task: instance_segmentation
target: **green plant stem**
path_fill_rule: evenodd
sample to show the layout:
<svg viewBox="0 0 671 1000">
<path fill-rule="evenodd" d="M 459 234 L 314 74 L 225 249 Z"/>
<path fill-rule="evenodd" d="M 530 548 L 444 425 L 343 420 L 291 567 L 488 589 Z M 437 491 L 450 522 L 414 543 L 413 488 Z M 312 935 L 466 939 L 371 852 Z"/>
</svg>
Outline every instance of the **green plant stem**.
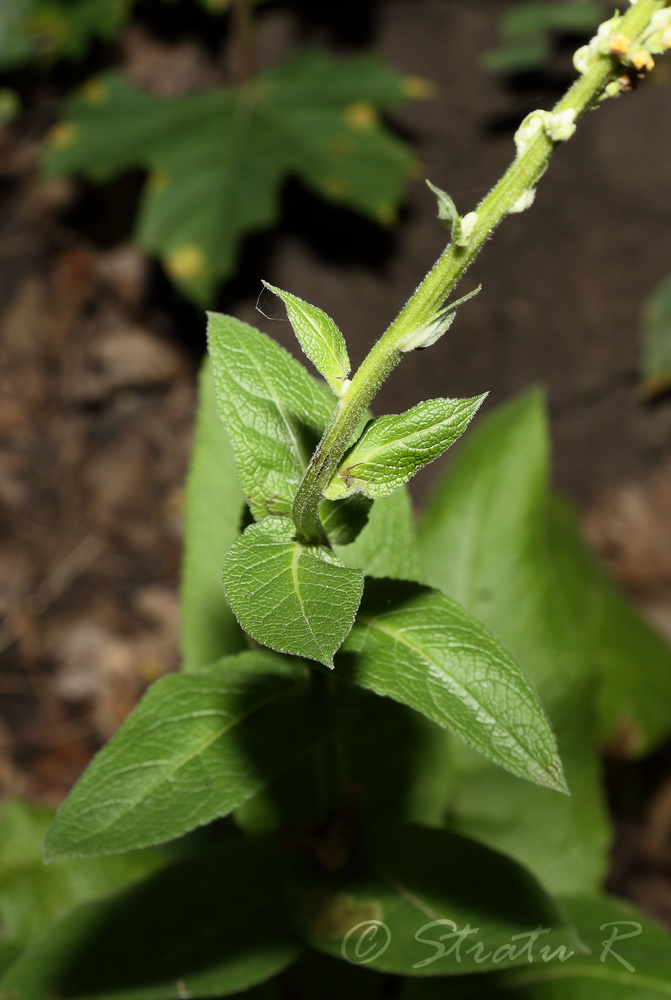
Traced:
<svg viewBox="0 0 671 1000">
<path fill-rule="evenodd" d="M 350 443 L 360 419 L 381 386 L 403 355 L 399 347 L 405 338 L 431 320 L 480 251 L 492 232 L 510 211 L 522 195 L 534 187 L 558 144 L 541 128 L 531 143 L 514 161 L 498 182 L 477 207 L 477 220 L 465 247 L 450 243 L 396 318 L 368 354 L 340 399 L 333 416 L 313 456 L 295 497 L 292 513 L 298 537 L 307 544 L 324 541 L 319 516 L 319 508 L 323 500 L 322 491 L 326 488 Z M 591 56 L 587 69 L 554 107 L 553 114 L 572 110 L 577 119 L 594 106 L 608 84 L 625 71 L 616 56 L 601 54 L 595 51 Z M 647 29 L 654 14 L 668 6 L 667 0 L 637 0 L 622 20 L 617 31 L 633 40 L 638 39 Z"/>
</svg>

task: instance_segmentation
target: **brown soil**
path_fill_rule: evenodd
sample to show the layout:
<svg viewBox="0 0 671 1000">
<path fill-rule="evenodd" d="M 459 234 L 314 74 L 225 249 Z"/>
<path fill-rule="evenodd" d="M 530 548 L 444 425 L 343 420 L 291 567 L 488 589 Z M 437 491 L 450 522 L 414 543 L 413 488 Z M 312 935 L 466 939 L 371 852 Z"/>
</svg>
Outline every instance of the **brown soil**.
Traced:
<svg viewBox="0 0 671 1000">
<path fill-rule="evenodd" d="M 0 386 L 0 587 L 3 718 L 0 722 L 0 790 L 58 801 L 98 744 L 113 732 L 148 681 L 177 666 L 181 495 L 192 429 L 194 371 L 203 340 L 201 315 L 178 299 L 128 244 L 135 178 L 95 191 L 71 184 L 39 185 L 35 169 L 39 140 L 51 117 L 54 89 L 31 81 L 28 112 L 17 125 L 0 133 L 0 331 L 4 360 Z M 671 66 L 663 65 L 633 98 L 607 102 L 554 158 L 532 211 L 508 219 L 469 274 L 463 291 L 482 281 L 483 292 L 463 309 L 449 337 L 430 354 L 412 354 L 381 392 L 377 410 L 399 410 L 429 396 L 475 394 L 489 388 L 492 405 L 535 381 L 547 386 L 552 418 L 556 482 L 586 510 L 590 539 L 616 575 L 660 626 L 671 634 L 671 399 L 643 404 L 637 386 L 641 302 L 671 267 L 671 134 L 666 126 L 671 100 Z M 511 159 L 513 130 L 527 111 L 551 104 L 571 73 L 568 53 L 559 53 L 547 73 L 510 84 L 478 70 L 478 55 L 494 43 L 502 0 L 383 0 L 369 5 L 376 49 L 402 71 L 436 81 L 436 97 L 394 113 L 393 122 L 413 139 L 421 166 L 417 172 L 450 191 L 462 211 L 470 210 Z M 436 221 L 434 200 L 419 180 L 411 185 L 400 225 L 392 236 L 319 202 L 290 184 L 281 233 L 249 239 L 238 278 L 221 292 L 220 306 L 261 327 L 293 349 L 286 324 L 269 322 L 254 310 L 262 276 L 318 304 L 338 320 L 358 360 L 402 304 L 444 244 L 445 232 Z M 616 867 L 620 884 L 661 917 L 671 915 L 671 887 L 663 872 L 671 823 L 669 771 L 661 756 L 647 776 L 644 812 L 625 819 Z M 270 61 L 306 39 L 293 15 L 279 11 L 266 17 L 261 39 L 262 58 Z M 326 5 L 307 33 L 315 40 L 343 49 L 353 33 L 343 14 L 336 35 L 325 24 L 339 5 Z M 156 81 L 165 71 L 165 54 L 134 37 L 128 55 Z M 416 496 L 420 503 L 437 471 L 434 466 L 417 479 Z M 192 48 L 181 62 L 189 81 L 195 71 Z"/>
</svg>

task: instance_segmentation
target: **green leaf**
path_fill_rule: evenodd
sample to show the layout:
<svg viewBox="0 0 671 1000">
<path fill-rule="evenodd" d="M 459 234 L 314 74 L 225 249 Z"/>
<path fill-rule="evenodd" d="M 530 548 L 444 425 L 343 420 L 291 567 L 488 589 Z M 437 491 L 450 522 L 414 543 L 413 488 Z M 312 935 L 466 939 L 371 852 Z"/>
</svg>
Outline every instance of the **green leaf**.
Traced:
<svg viewBox="0 0 671 1000">
<path fill-rule="evenodd" d="M 366 843 L 350 870 L 331 878 L 314 868 L 304 875 L 304 888 L 294 901 L 299 927 L 310 945 L 327 953 L 379 971 L 416 976 L 445 976 L 482 970 L 482 955 L 497 953 L 500 967 L 528 964 L 526 956 L 513 953 L 543 928 L 542 941 L 551 947 L 581 948 L 580 942 L 549 896 L 520 865 L 472 841 L 447 832 L 414 826 L 383 829 Z"/>
<path fill-rule="evenodd" d="M 574 924 L 591 953 L 577 953 L 561 962 L 545 962 L 539 946 L 532 953 L 532 967 L 504 973 L 489 972 L 476 978 L 466 975 L 450 980 L 449 1000 L 583 1000 L 660 1000 L 671 995 L 671 937 L 629 904 L 603 897 L 559 899 L 561 908 Z M 444 1000 L 446 993 L 437 982 L 408 982 L 399 992 L 399 1000 Z"/>
<path fill-rule="evenodd" d="M 505 41 L 503 45 L 485 53 L 481 60 L 483 67 L 493 72 L 520 72 L 540 68 L 549 61 L 553 53 L 553 33 L 558 32 L 589 35 L 605 17 L 608 5 L 587 0 L 556 0 L 552 3 L 545 0 L 526 0 L 515 5 L 501 17 L 500 29 Z"/>
<path fill-rule="evenodd" d="M 278 899 L 282 866 L 260 842 L 234 837 L 206 851 L 173 864 L 145 882 L 113 898 L 76 908 L 12 966 L 0 986 L 0 996 L 9 1000 L 43 1000 L 47 997 L 62 997 L 71 1000 L 174 1000 L 185 997 L 219 997 L 238 993 L 282 971 L 300 954 L 300 947 L 289 930 Z"/>
<path fill-rule="evenodd" d="M 221 570 L 226 552 L 239 533 L 244 497 L 235 466 L 232 448 L 217 412 L 211 365 L 207 360 L 201 368 L 194 445 L 186 488 L 185 515 L 185 537 L 181 588 L 183 629 L 182 636 L 183 669 L 190 670 L 207 665 L 224 656 L 243 650 L 246 642 L 233 614 L 227 605 L 221 586 Z"/>
<path fill-rule="evenodd" d="M 426 179 L 425 183 L 434 194 L 438 202 L 438 218 L 445 223 L 446 227 L 451 231 L 452 242 L 457 246 L 464 246 L 468 242 L 463 240 L 462 229 L 462 220 L 451 197 L 444 191 L 436 186 Z"/>
<path fill-rule="evenodd" d="M 367 523 L 369 518 L 372 506 L 372 501 L 360 493 L 345 500 L 335 502 L 325 501 L 320 507 L 320 518 L 325 532 L 330 541 L 337 545 L 345 546 L 354 542 Z"/>
<path fill-rule="evenodd" d="M 406 580 L 420 580 L 420 573 L 416 534 L 410 499 L 407 489 L 401 488 L 389 496 L 375 501 L 369 515 L 368 522 L 354 543 L 345 547 L 336 546 L 336 554 L 347 567 L 363 569 L 368 577 L 387 577 Z M 342 503 L 350 503 L 354 497 Z"/>
<path fill-rule="evenodd" d="M 153 685 L 126 722 L 94 760 L 61 807 L 45 841 L 47 859 L 112 854 L 170 840 L 216 818 L 227 815 L 343 723 L 343 707 L 336 702 L 329 706 L 309 684 L 310 672 L 307 666 L 260 651 L 224 659 L 211 668 L 163 678 Z"/>
<path fill-rule="evenodd" d="M 84 56 L 90 43 L 95 39 L 113 38 L 129 15 L 132 0 L 12 0 L 0 8 L 0 68 L 12 68 L 32 58 L 48 62 L 58 57 L 77 58 Z"/>
<path fill-rule="evenodd" d="M 223 580 L 229 602 L 243 628 L 259 642 L 281 652 L 316 660 L 329 667 L 333 667 L 333 656 L 351 629 L 361 598 L 363 587 L 363 572 L 343 567 L 325 547 L 304 545 L 294 539 L 294 525 L 286 519 L 268 519 L 262 523 L 251 525 L 229 550 L 224 566 Z"/>
<path fill-rule="evenodd" d="M 219 411 L 234 449 L 239 474 L 247 500 L 254 516 L 258 520 L 274 515 L 290 513 L 292 501 L 311 456 L 331 416 L 332 408 L 325 394 L 307 370 L 278 344 L 256 329 L 230 316 L 209 314 L 208 337 Z"/>
<path fill-rule="evenodd" d="M 577 517 L 563 499 L 551 494 L 547 512 L 548 540 L 553 550 L 555 566 L 561 574 L 562 586 L 575 592 L 583 611 L 585 649 L 597 670 L 597 703 L 600 738 L 613 754 L 639 756 L 654 751 L 671 733 L 671 646 L 646 623 L 631 603 L 608 577 L 585 546 Z"/>
<path fill-rule="evenodd" d="M 484 623 L 505 645 L 536 688 L 553 725 L 571 797 L 557 796 L 514 780 L 455 743 L 453 750 L 455 785 L 450 821 L 462 832 L 507 853 L 526 864 L 553 891 L 567 893 L 592 892 L 600 886 L 606 870 L 609 837 L 597 747 L 595 667 L 590 648 L 582 590 L 565 579 L 566 567 L 556 565 L 561 549 L 549 536 L 546 516 L 548 489 L 548 435 L 542 397 L 534 390 L 515 399 L 482 420 L 467 437 L 428 506 L 420 526 L 420 544 L 426 580 L 460 602 L 475 617 Z"/>
<path fill-rule="evenodd" d="M 391 822 L 412 822 L 441 827 L 450 797 L 451 785 L 445 764 L 447 732 L 408 707 L 347 684 L 347 692 L 336 688 L 357 713 L 354 722 L 334 735 L 236 811 L 235 819 L 242 829 L 251 833 L 268 832 L 284 826 L 311 828 L 329 824 L 342 810 L 344 801 L 355 801 L 358 822 L 364 829 Z M 331 761 L 336 765 L 329 771 Z"/>
<path fill-rule="evenodd" d="M 441 455 L 464 431 L 486 397 L 486 394 L 468 399 L 433 399 L 424 401 L 404 413 L 382 416 L 371 421 L 360 438 L 347 454 L 324 493 L 327 498 L 334 500 L 360 492 L 374 499 L 386 496 L 405 483 L 421 468 Z"/>
<path fill-rule="evenodd" d="M 202 303 L 210 300 L 217 282 L 234 271 L 241 240 L 247 233 L 273 225 L 278 220 L 282 185 L 293 174 L 324 197 L 388 225 L 393 219 L 412 160 L 404 144 L 379 122 L 378 110 L 407 100 L 412 94 L 404 78 L 370 54 L 337 61 L 323 53 L 303 52 L 282 65 L 256 77 L 251 88 L 216 87 L 179 98 L 167 98 L 135 89 L 117 73 L 104 74 L 66 101 L 64 120 L 53 129 L 43 164 L 50 175 L 79 172 L 97 182 L 138 166 L 150 172 L 139 211 L 135 242 L 143 249 L 161 257 L 170 276 L 186 294 Z"/>
<path fill-rule="evenodd" d="M 343 390 L 343 385 L 351 372 L 351 366 L 345 342 L 341 332 L 334 322 L 325 312 L 294 295 L 284 291 L 264 281 L 263 285 L 282 299 L 285 304 L 288 316 L 303 351 L 323 376 L 336 396 L 340 396 Z"/>
<path fill-rule="evenodd" d="M 657 286 L 645 303 L 643 317 L 642 350 L 641 364 L 642 388 L 647 396 L 654 396 L 671 388 L 671 278 L 667 278 Z"/>
<path fill-rule="evenodd" d="M 514 774 L 555 790 L 567 791 L 553 734 L 533 688 L 496 638 L 454 602 L 440 593 L 411 583 L 370 580 L 355 627 L 342 649 L 347 656 L 347 677 L 355 683 L 414 708 Z"/>
<path fill-rule="evenodd" d="M 2 937 L 18 945 L 27 945 L 67 910 L 85 901 L 108 895 L 147 875 L 163 862 L 163 856 L 155 851 L 139 852 L 102 861 L 94 859 L 75 862 L 65 861 L 45 867 L 43 859 L 43 837 L 54 816 L 54 809 L 14 799 L 5 802 L 0 818 L 0 921 Z"/>
</svg>

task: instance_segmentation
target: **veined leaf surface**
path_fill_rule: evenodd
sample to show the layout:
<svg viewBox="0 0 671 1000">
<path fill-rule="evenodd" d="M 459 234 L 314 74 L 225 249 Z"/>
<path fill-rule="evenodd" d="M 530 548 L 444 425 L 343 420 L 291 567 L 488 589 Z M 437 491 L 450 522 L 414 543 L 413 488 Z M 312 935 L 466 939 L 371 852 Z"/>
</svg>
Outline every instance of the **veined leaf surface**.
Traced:
<svg viewBox="0 0 671 1000">
<path fill-rule="evenodd" d="M 325 312 L 305 301 L 264 281 L 267 288 L 281 298 L 285 305 L 289 319 L 303 351 L 323 376 L 336 396 L 340 395 L 345 381 L 350 373 L 351 367 L 344 338 L 335 323 Z"/>
<path fill-rule="evenodd" d="M 453 601 L 438 592 L 412 583 L 369 580 L 358 619 L 342 651 L 347 655 L 346 676 L 357 684 L 416 709 L 510 772 L 538 784 L 561 791 L 567 791 L 553 733 L 532 686 L 495 637 Z"/>
<path fill-rule="evenodd" d="M 333 667 L 333 656 L 352 627 L 363 589 L 363 571 L 345 568 L 325 547 L 304 545 L 294 539 L 295 528 L 288 519 L 278 518 L 251 525 L 232 547 L 226 559 L 223 577 L 227 597 L 242 627 L 258 641 L 278 651 L 319 661 L 329 667 Z"/>
<path fill-rule="evenodd" d="M 210 313 L 208 332 L 218 407 L 234 449 L 239 474 L 247 500 L 254 516 L 258 520 L 274 515 L 289 514 L 293 498 L 312 454 L 332 413 L 327 396 L 307 370 L 282 347 L 260 331 L 230 316 Z"/>
<path fill-rule="evenodd" d="M 405 413 L 382 416 L 371 421 L 360 438 L 346 456 L 324 493 L 327 498 L 334 500 L 360 492 L 374 499 L 386 496 L 408 481 L 418 470 L 438 457 L 461 435 L 484 400 L 485 395 L 469 399 L 435 399 L 423 401 Z"/>
<path fill-rule="evenodd" d="M 235 809 L 343 722 L 342 705 L 327 705 L 309 685 L 310 671 L 305 665 L 262 651 L 224 659 L 214 666 L 186 674 L 170 675 L 154 684 L 114 737 L 97 755 L 58 812 L 45 840 L 47 858 L 84 857 L 117 853 L 173 839 Z"/>
</svg>

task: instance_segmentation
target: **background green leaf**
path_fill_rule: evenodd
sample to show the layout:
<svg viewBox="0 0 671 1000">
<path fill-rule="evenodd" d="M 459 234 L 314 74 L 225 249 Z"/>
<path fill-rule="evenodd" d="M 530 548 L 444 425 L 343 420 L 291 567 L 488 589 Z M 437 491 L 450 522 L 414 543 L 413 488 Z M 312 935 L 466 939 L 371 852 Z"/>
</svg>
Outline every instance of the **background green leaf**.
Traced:
<svg viewBox="0 0 671 1000">
<path fill-rule="evenodd" d="M 344 338 L 333 320 L 320 309 L 291 294 L 264 281 L 267 288 L 281 298 L 286 307 L 288 316 L 301 347 L 306 355 L 325 379 L 336 396 L 340 395 L 344 383 L 351 371 L 351 367 Z"/>
<path fill-rule="evenodd" d="M 333 667 L 333 656 L 351 629 L 363 592 L 363 572 L 343 567 L 326 548 L 304 545 L 294 539 L 295 527 L 290 520 L 275 518 L 249 526 L 231 548 L 224 564 L 223 580 L 229 602 L 243 628 L 259 642 L 278 651 L 319 661 L 328 667 Z"/>
<path fill-rule="evenodd" d="M 557 565 L 562 545 L 553 545 L 546 519 L 548 464 L 547 428 L 542 398 L 536 390 L 515 399 L 481 421 L 465 440 L 428 506 L 420 527 L 420 542 L 426 579 L 454 598 L 498 636 L 535 685 L 555 729 L 571 798 L 558 796 L 513 779 L 456 744 L 453 752 L 456 786 L 449 819 L 460 830 L 524 862 L 552 890 L 567 893 L 595 891 L 606 873 L 608 834 L 597 749 L 596 692 L 597 679 L 586 633 L 584 591 L 565 580 Z"/>
<path fill-rule="evenodd" d="M 576 516 L 567 503 L 551 493 L 547 509 L 547 536 L 561 587 L 573 592 L 583 616 L 576 620 L 576 627 L 582 625 L 585 650 L 596 670 L 597 682 L 596 696 L 600 741 L 613 753 L 625 756 L 638 756 L 653 751 L 671 732 L 671 648 L 668 642 L 647 624 L 631 603 L 609 578 L 586 548 Z"/>
<path fill-rule="evenodd" d="M 349 567 L 363 569 L 368 577 L 387 577 L 405 580 L 420 580 L 420 571 L 416 532 L 409 493 L 406 488 L 402 487 L 389 496 L 375 501 L 369 514 L 368 522 L 354 543 L 343 547 L 336 545 L 335 550 L 342 562 Z M 346 503 L 351 503 L 354 498 L 350 498 Z"/>
<path fill-rule="evenodd" d="M 445 976 L 483 969 L 468 947 L 481 943 L 481 955 L 510 945 L 512 935 L 532 932 L 539 927 L 548 929 L 543 942 L 555 948 L 563 944 L 578 950 L 581 946 L 573 931 L 552 900 L 520 865 L 474 842 L 445 831 L 412 826 L 385 828 L 368 838 L 351 868 L 330 878 L 314 866 L 303 874 L 303 887 L 293 900 L 298 926 L 310 945 L 336 957 L 353 960 L 366 955 L 370 969 L 416 976 Z M 370 921 L 380 921 L 387 926 L 357 951 L 358 936 Z M 456 933 L 471 929 L 461 949 L 451 949 Z M 529 962 L 501 953 L 500 967 Z M 440 934 L 448 935 L 441 956 Z"/>
<path fill-rule="evenodd" d="M 379 122 L 378 110 L 407 100 L 410 94 L 404 78 L 370 54 L 337 61 L 322 53 L 304 52 L 238 90 L 220 87 L 170 99 L 135 89 L 114 72 L 93 80 L 66 102 L 64 120 L 54 128 L 43 164 L 49 176 L 78 172 L 98 182 L 126 169 L 145 168 L 150 175 L 143 194 L 135 240 L 143 250 L 160 256 L 172 278 L 186 294 L 203 304 L 210 299 L 217 282 L 232 273 L 243 235 L 272 225 L 278 217 L 281 186 L 288 175 L 295 175 L 325 198 L 387 224 L 393 219 L 412 160 L 403 143 Z"/>
<path fill-rule="evenodd" d="M 561 791 L 566 789 L 552 731 L 531 685 L 495 637 L 453 601 L 436 591 L 410 583 L 370 580 L 367 585 L 357 622 L 343 648 L 343 671 L 350 681 L 414 708 L 514 774 Z"/>
<path fill-rule="evenodd" d="M 589 0 L 525 0 L 505 11 L 500 20 L 499 25 L 504 41 L 501 46 L 484 53 L 480 61 L 485 69 L 494 72 L 522 72 L 537 69 L 549 62 L 553 54 L 553 35 L 558 33 L 591 35 L 599 23 L 607 14 L 610 4 Z"/>
<path fill-rule="evenodd" d="M 614 899 L 594 897 L 560 900 L 560 907 L 574 924 L 583 940 L 591 950 L 591 954 L 578 954 L 561 963 L 534 962 L 532 967 L 504 973 L 489 973 L 476 978 L 465 976 L 451 980 L 449 995 L 437 982 L 407 982 L 401 989 L 398 1000 L 464 1000 L 660 1000 L 671 995 L 671 937 L 630 905 Z M 615 932 L 618 936 L 608 947 L 607 943 Z"/>
<path fill-rule="evenodd" d="M 248 502 L 254 516 L 258 520 L 274 515 L 290 513 L 292 501 L 307 465 L 334 408 L 316 381 L 299 362 L 278 344 L 256 329 L 230 316 L 209 314 L 208 339 L 214 375 L 218 409 L 224 422 L 235 453 L 238 470 Z"/>
<path fill-rule="evenodd" d="M 55 814 L 52 808 L 11 798 L 4 803 L 0 817 L 0 937 L 16 945 L 28 945 L 62 914 L 79 903 L 106 896 L 147 875 L 161 865 L 165 859 L 159 851 L 144 851 L 105 860 L 93 859 L 57 862 L 45 868 L 43 857 L 43 837 Z"/>
<path fill-rule="evenodd" d="M 334 698 L 329 702 L 309 683 L 310 671 L 305 665 L 261 651 L 228 658 L 209 668 L 163 678 L 152 687 L 110 742 L 100 751 L 59 810 L 45 841 L 47 858 L 78 857 L 112 854 L 172 839 L 218 817 L 226 815 L 279 774 L 324 737 L 345 723 L 346 713 Z"/>
<path fill-rule="evenodd" d="M 275 857 L 257 841 L 234 837 L 195 856 L 174 863 L 146 881 L 110 899 L 77 907 L 13 965 L 0 983 L 1 1000 L 45 1000 L 54 997 L 83 1000 L 177 1000 L 185 996 L 216 997 L 231 995 L 270 978 L 295 960 L 301 949 L 289 928 L 278 897 L 282 868 Z"/>
<path fill-rule="evenodd" d="M 386 496 L 408 481 L 418 470 L 438 457 L 462 434 L 484 400 L 485 395 L 464 400 L 436 399 L 423 401 L 404 413 L 381 416 L 372 420 L 342 462 L 323 494 L 333 500 L 361 492 L 374 499 Z"/>
<path fill-rule="evenodd" d="M 195 437 L 186 489 L 185 512 L 185 533 L 181 580 L 183 669 L 189 670 L 207 665 L 222 657 L 242 650 L 245 646 L 244 636 L 226 602 L 221 583 L 221 571 L 226 553 L 239 533 L 244 503 L 244 497 L 235 466 L 233 451 L 217 411 L 211 364 L 206 360 L 200 372 Z"/>
<path fill-rule="evenodd" d="M 645 303 L 643 314 L 642 351 L 641 362 L 642 388 L 646 395 L 653 396 L 671 388 L 671 278 L 666 278 L 654 290 Z"/>
</svg>

